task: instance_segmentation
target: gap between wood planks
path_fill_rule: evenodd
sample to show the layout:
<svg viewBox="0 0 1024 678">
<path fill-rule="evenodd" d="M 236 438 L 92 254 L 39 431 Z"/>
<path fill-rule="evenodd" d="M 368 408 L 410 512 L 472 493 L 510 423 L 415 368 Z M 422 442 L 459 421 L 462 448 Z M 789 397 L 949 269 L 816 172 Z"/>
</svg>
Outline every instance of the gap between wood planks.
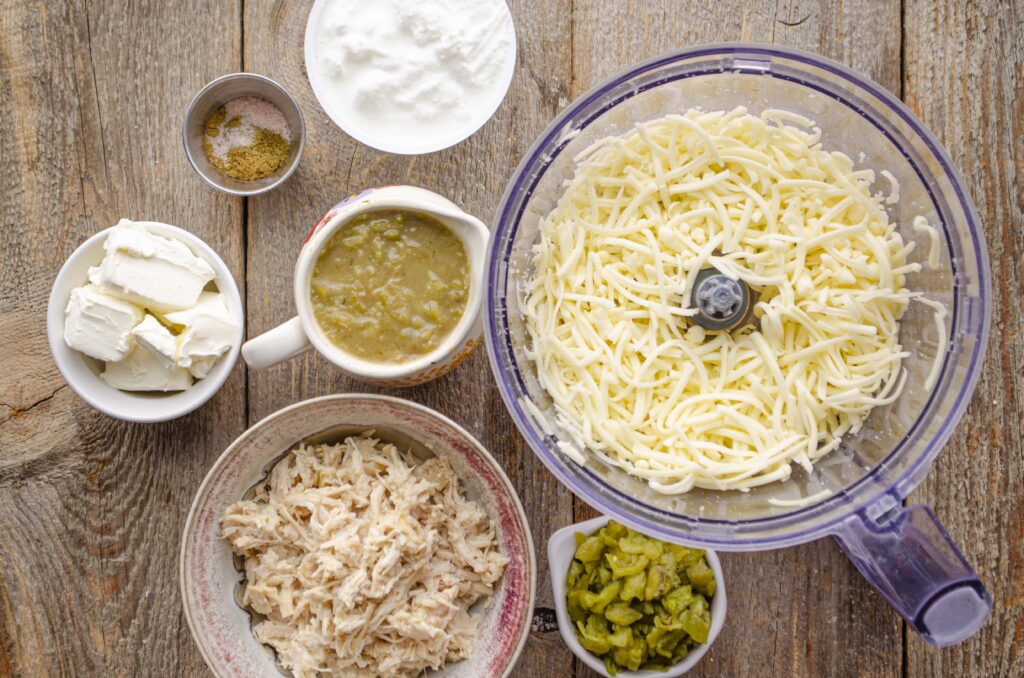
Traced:
<svg viewBox="0 0 1024 678">
<path fill-rule="evenodd" d="M 899 57 L 899 89 L 897 96 L 900 101 L 904 100 L 906 72 L 905 68 L 906 58 L 906 0 L 900 0 L 900 34 Z M 908 678 L 909 670 L 909 626 L 905 620 L 901 619 L 901 643 L 900 672 L 901 678 Z M 901 502 L 903 506 L 907 506 L 907 500 L 905 497 Z M 880 602 L 887 604 L 884 600 Z"/>
<path fill-rule="evenodd" d="M 248 267 L 249 196 L 241 196 L 241 245 L 240 249 L 241 265 L 243 312 L 246 330 L 248 333 L 248 308 L 249 304 L 248 291 Z M 244 358 L 241 362 L 244 373 L 243 384 L 243 420 L 247 430 L 255 422 L 251 422 L 249 397 L 250 389 L 250 371 Z M 239 0 L 239 70 L 245 73 L 245 0 Z"/>
</svg>

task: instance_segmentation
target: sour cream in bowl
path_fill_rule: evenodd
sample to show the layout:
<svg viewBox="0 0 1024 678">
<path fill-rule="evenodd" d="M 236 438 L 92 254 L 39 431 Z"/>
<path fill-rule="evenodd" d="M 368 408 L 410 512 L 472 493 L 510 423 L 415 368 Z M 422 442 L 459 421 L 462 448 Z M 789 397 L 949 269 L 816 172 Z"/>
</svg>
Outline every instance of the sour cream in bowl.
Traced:
<svg viewBox="0 0 1024 678">
<path fill-rule="evenodd" d="M 499 107 L 511 82 L 516 59 L 516 37 L 511 15 L 504 0 L 316 0 L 309 16 L 305 37 L 305 65 L 314 94 L 330 118 L 344 131 L 362 143 L 387 152 L 412 155 L 437 151 L 461 142 L 483 126 Z"/>
</svg>

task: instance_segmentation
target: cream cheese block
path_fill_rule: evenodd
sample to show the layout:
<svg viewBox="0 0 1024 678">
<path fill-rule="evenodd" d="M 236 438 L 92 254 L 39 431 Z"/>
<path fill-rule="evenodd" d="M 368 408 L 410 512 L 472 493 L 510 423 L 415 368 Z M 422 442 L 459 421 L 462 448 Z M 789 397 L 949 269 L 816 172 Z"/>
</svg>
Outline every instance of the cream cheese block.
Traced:
<svg viewBox="0 0 1024 678">
<path fill-rule="evenodd" d="M 99 360 L 115 362 L 123 359 L 135 345 L 132 330 L 143 318 L 143 312 L 140 308 L 105 293 L 94 285 L 87 285 L 72 290 L 65 312 L 64 340 L 69 347 Z"/>
<path fill-rule="evenodd" d="M 171 324 L 185 327 L 178 336 L 177 359 L 178 366 L 189 368 L 193 375 L 198 378 L 205 377 L 218 357 L 230 349 L 239 326 L 232 321 L 222 294 L 211 292 L 202 292 L 195 306 L 188 309 L 164 314 L 164 319 Z"/>
<path fill-rule="evenodd" d="M 151 233 L 142 224 L 123 219 L 112 229 L 104 244 L 106 254 L 100 265 L 90 269 L 88 275 L 90 281 L 112 295 L 154 311 L 170 311 L 187 309 L 196 303 L 203 289 L 216 276 L 213 268 L 204 260 L 196 255 L 182 242 Z"/>
<path fill-rule="evenodd" d="M 131 331 L 137 344 L 150 352 L 168 369 L 176 365 L 178 340 L 157 318 L 150 314 L 146 314 L 145 318 Z"/>
<path fill-rule="evenodd" d="M 126 391 L 180 391 L 188 389 L 193 383 L 192 376 L 188 370 L 177 366 L 167 367 L 155 353 L 141 346 L 137 346 L 120 362 L 108 362 L 101 376 L 111 387 Z"/>
<path fill-rule="evenodd" d="M 121 220 L 110 232 L 103 244 L 105 254 L 100 264 L 88 270 L 88 284 L 72 290 L 65 312 L 64 340 L 69 347 L 107 363 L 101 377 L 112 387 L 127 391 L 181 391 L 189 388 L 195 379 L 205 378 L 217 362 L 235 343 L 241 328 L 232 318 L 222 293 L 203 290 L 216 276 L 212 267 L 181 241 L 151 233 L 146 223 Z"/>
</svg>

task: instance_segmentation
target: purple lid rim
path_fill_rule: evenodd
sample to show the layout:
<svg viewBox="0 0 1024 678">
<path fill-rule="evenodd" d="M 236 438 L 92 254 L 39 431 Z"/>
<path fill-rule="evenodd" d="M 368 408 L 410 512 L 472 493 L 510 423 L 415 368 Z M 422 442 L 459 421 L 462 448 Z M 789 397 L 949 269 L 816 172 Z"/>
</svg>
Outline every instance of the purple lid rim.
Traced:
<svg viewBox="0 0 1024 678">
<path fill-rule="evenodd" d="M 506 288 L 496 279 L 504 253 L 500 246 L 513 235 L 522 210 L 512 216 L 514 198 L 531 181 L 535 186 L 546 167 L 535 177 L 524 175 L 545 152 L 552 160 L 570 143 L 566 138 L 552 150 L 544 150 L 561 136 L 566 123 L 616 87 L 655 69 L 693 58 L 749 56 L 776 57 L 811 66 L 848 81 L 882 102 L 914 132 L 948 178 L 965 218 L 975 252 L 975 264 L 979 272 L 978 297 L 987 301 L 991 288 L 987 251 L 980 229 L 978 216 L 960 175 L 943 147 L 903 103 L 873 81 L 830 59 L 804 51 L 759 44 L 732 43 L 700 46 L 677 51 L 637 64 L 583 94 L 556 117 L 523 158 L 508 185 L 499 206 L 485 274 L 487 284 L 485 336 L 488 356 L 502 399 L 531 449 L 563 484 L 597 510 L 614 515 L 643 530 L 678 540 L 726 549 L 753 549 L 776 548 L 804 542 L 835 533 L 848 513 L 835 515 L 806 531 L 792 526 L 817 513 L 829 513 L 870 482 L 875 484 L 874 494 L 862 505 L 867 506 L 889 492 L 904 498 L 924 477 L 924 471 L 949 438 L 963 414 L 976 385 L 987 346 L 991 317 L 991 305 L 985 302 L 971 325 L 977 331 L 967 376 L 951 410 L 924 452 L 896 478 L 885 480 L 880 477 L 904 445 L 898 445 L 885 460 L 846 489 L 814 505 L 775 516 L 745 521 L 712 520 L 674 513 L 645 504 L 606 483 L 588 467 L 580 467 L 604 491 L 640 508 L 644 512 L 687 524 L 693 531 L 683 533 L 636 514 L 623 516 L 621 511 L 565 474 L 547 446 L 529 422 L 501 365 L 497 323 L 500 314 L 508 313 L 504 300 L 498 309 L 496 292 Z M 649 83 L 638 92 L 672 80 L 726 71 L 722 66 L 704 71 L 695 71 Z M 778 77 L 812 88 L 814 84 L 776 72 L 745 69 L 749 72 Z M 775 536 L 752 537 L 737 533 L 736 528 L 774 530 Z M 637 91 L 607 104 L 582 121 L 583 126 Z M 936 204 L 945 204 L 935 196 L 913 159 L 907 158 Z M 933 405 L 934 393 L 904 440 L 911 436 Z M 892 137 L 876 120 L 860 113 L 892 141 Z M 849 102 L 835 92 L 815 88 L 849 106 Z M 958 328 L 956 314 L 958 289 L 954 288 L 953 327 Z M 939 377 L 938 384 L 945 383 L 948 364 Z M 744 72 L 744 65 L 734 64 L 730 70 Z M 504 346 L 511 355 L 511 341 L 506 337 Z M 526 390 L 520 374 L 515 375 L 521 389 Z M 949 228 L 943 231 L 949 246 Z"/>
</svg>

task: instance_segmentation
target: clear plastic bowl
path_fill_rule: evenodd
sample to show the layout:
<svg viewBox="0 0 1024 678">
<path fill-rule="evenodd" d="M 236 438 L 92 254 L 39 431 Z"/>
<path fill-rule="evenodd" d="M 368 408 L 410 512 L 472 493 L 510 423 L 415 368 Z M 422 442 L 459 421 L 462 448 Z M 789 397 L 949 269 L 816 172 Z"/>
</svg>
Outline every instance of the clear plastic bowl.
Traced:
<svg viewBox="0 0 1024 678">
<path fill-rule="evenodd" d="M 532 449 L 561 482 L 594 508 L 640 530 L 672 541 L 721 550 L 761 550 L 788 546 L 829 535 L 836 536 L 862 572 L 929 642 L 942 645 L 958 642 L 980 628 L 991 607 L 988 594 L 927 507 L 902 507 L 902 499 L 919 483 L 965 411 L 979 374 L 991 321 L 991 285 L 984 235 L 962 180 L 937 140 L 901 102 L 875 83 L 830 60 L 804 52 L 767 46 L 731 44 L 695 47 L 637 65 L 586 93 L 559 115 L 530 150 L 510 182 L 501 203 L 489 253 L 486 339 L 491 365 L 507 408 Z M 520 306 L 541 219 L 552 210 L 575 169 L 574 155 L 601 137 L 622 134 L 639 122 L 690 109 L 727 110 L 742 104 L 755 114 L 767 108 L 781 108 L 807 116 L 821 125 L 824 148 L 843 151 L 862 167 L 890 171 L 899 181 L 901 198 L 889 211 L 905 239 L 919 243 L 911 259 L 924 263 L 929 249 L 927 236 L 912 231 L 913 216 L 923 215 L 939 228 L 942 242 L 941 267 L 909 276 L 907 285 L 946 305 L 947 342 L 942 370 L 935 388 L 923 387 L 939 345 L 931 308 L 912 302 L 902 322 L 900 340 L 913 356 L 903 361 L 909 375 L 901 398 L 889 407 L 876 408 L 861 431 L 817 464 L 811 474 L 795 468 L 791 479 L 742 493 L 699 490 L 671 497 L 655 493 L 643 482 L 589 454 L 586 465 L 577 464 L 558 450 L 558 441 L 568 438 L 555 423 L 551 400 L 537 382 L 534 365 L 524 354 L 527 339 Z M 822 500 L 796 509 L 792 502 L 823 495 Z M 881 178 L 875 189 L 888 194 L 888 182 Z"/>
</svg>

